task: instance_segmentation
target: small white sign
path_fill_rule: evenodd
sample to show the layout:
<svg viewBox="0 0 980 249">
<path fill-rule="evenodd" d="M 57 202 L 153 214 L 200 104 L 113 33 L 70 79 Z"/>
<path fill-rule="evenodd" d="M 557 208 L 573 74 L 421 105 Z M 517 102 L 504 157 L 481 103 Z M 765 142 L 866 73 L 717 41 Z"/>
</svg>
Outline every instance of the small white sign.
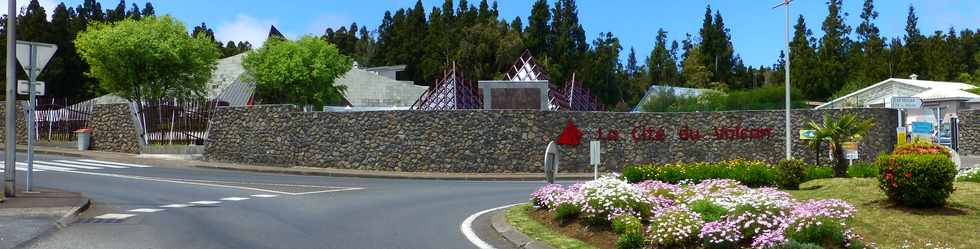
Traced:
<svg viewBox="0 0 980 249">
<path fill-rule="evenodd" d="M 18 95 L 29 95 L 29 88 L 30 86 L 28 81 L 24 80 L 18 80 L 17 91 Z M 39 82 L 34 82 L 34 84 L 35 90 L 34 88 L 35 95 L 41 96 L 45 95 L 45 83 L 43 82 L 37 81 Z"/>
<path fill-rule="evenodd" d="M 891 102 L 888 108 L 897 109 L 918 109 L 922 107 L 923 102 L 921 98 L 915 97 L 896 97 L 891 97 Z"/>
<path fill-rule="evenodd" d="M 590 161 L 592 165 L 599 165 L 601 161 L 600 159 L 601 149 L 600 141 L 591 141 L 590 144 L 590 155 L 591 161 Z"/>
</svg>

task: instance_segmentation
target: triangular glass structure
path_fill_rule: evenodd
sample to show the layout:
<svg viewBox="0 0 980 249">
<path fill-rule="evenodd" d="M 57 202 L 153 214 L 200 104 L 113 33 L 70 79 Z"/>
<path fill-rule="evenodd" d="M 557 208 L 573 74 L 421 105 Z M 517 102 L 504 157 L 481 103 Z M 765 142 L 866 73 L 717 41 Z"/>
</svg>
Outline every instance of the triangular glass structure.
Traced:
<svg viewBox="0 0 980 249">
<path fill-rule="evenodd" d="M 572 79 L 561 88 L 559 88 L 553 84 L 549 84 L 549 101 L 550 109 L 556 111 L 604 111 L 605 109 L 590 92 L 585 88 L 581 82 L 575 80 L 574 73 Z M 536 62 L 529 50 L 525 50 L 506 75 L 507 79 L 511 81 L 526 81 L 549 80 L 546 70 Z"/>
<path fill-rule="evenodd" d="M 465 79 L 462 72 L 457 70 L 455 63 L 444 73 L 443 78 L 438 80 L 424 92 L 411 108 L 413 110 L 430 111 L 441 110 L 481 109 L 483 104 L 479 89 L 477 85 Z"/>
</svg>

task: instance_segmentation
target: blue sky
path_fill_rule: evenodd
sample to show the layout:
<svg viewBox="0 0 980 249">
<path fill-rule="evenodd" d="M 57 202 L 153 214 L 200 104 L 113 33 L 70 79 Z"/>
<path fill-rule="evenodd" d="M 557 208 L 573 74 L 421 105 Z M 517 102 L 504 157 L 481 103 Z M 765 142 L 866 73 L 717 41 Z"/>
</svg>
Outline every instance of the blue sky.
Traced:
<svg viewBox="0 0 980 249">
<path fill-rule="evenodd" d="M 376 28 L 385 11 L 412 7 L 416 0 L 284 0 L 274 1 L 240 0 L 208 1 L 194 0 L 152 0 L 158 14 L 171 14 L 191 26 L 204 22 L 214 29 L 219 40 L 248 40 L 258 44 L 264 40 L 270 25 L 274 24 L 288 36 L 294 37 L 304 34 L 322 34 L 325 28 L 349 24 L 353 21 Z M 635 47 L 641 60 L 652 50 L 657 28 L 663 28 L 669 32 L 670 39 L 682 40 L 685 33 L 696 34 L 701 24 L 705 7 L 709 0 L 579 0 L 580 20 L 585 27 L 590 41 L 601 32 L 612 32 L 619 37 L 624 47 L 624 57 L 630 47 Z M 721 10 L 727 26 L 731 29 L 736 50 L 748 65 L 769 65 L 774 63 L 784 45 L 784 11 L 769 9 L 780 0 L 710 0 L 713 9 Z M 885 36 L 894 37 L 903 35 L 907 10 L 910 3 L 916 7 L 923 33 L 930 34 L 936 30 L 946 30 L 950 27 L 980 29 L 980 0 L 876 0 L 875 5 L 880 14 L 877 24 Z M 827 13 L 825 0 L 796 0 L 792 9 L 793 21 L 797 15 L 803 14 L 816 37 L 821 35 L 820 24 Z M 501 0 L 499 4 L 502 17 L 511 20 L 516 16 L 526 17 L 530 11 L 533 0 Z M 844 8 L 850 15 L 846 19 L 851 26 L 858 26 L 858 18 L 863 0 L 844 0 Z M 57 4 L 57 0 L 40 0 L 49 11 Z M 428 11 L 433 6 L 442 4 L 442 0 L 424 1 Z M 103 0 L 103 8 L 113 8 L 119 1 Z M 146 0 L 130 1 L 126 4 L 136 3 L 142 7 Z M 83 0 L 68 0 L 71 6 L 77 5 Z M 479 0 L 470 0 L 470 4 L 478 4 Z"/>
</svg>

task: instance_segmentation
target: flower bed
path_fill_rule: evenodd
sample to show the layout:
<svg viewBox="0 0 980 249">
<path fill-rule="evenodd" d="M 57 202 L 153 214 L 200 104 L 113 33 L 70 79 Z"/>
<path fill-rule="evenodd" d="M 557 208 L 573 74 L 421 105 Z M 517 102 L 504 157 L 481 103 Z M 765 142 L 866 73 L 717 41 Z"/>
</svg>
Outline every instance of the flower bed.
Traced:
<svg viewBox="0 0 980 249">
<path fill-rule="evenodd" d="M 976 168 L 968 170 L 962 172 L 957 175 L 957 181 L 973 182 L 980 183 L 980 168 Z"/>
<path fill-rule="evenodd" d="M 623 171 L 624 178 L 631 183 L 637 183 L 650 180 L 672 183 L 679 183 L 683 181 L 689 181 L 698 182 L 710 179 L 728 179 L 738 181 L 751 187 L 776 186 L 782 181 L 786 180 L 777 167 L 761 161 L 734 160 L 712 163 L 686 163 L 629 165 Z M 878 173 L 877 165 L 857 162 L 849 167 L 848 172 L 849 177 L 866 178 L 876 177 Z M 830 166 L 805 165 L 805 176 L 798 180 L 806 181 L 833 177 L 833 172 Z"/>
<path fill-rule="evenodd" d="M 621 236 L 616 246 L 620 248 L 639 248 L 652 245 L 661 248 L 781 248 L 785 246 L 812 244 L 819 247 L 834 248 L 862 248 L 864 244 L 848 225 L 855 212 L 854 207 L 842 200 L 820 200 L 798 201 L 791 198 L 789 194 L 770 188 L 750 188 L 732 180 L 705 180 L 698 183 L 686 183 L 674 184 L 652 181 L 631 184 L 613 177 L 603 177 L 598 180 L 564 187 L 557 185 L 547 185 L 531 194 L 531 202 L 537 208 L 553 213 L 556 219 L 577 219 L 586 223 L 599 226 L 609 226 Z"/>
</svg>

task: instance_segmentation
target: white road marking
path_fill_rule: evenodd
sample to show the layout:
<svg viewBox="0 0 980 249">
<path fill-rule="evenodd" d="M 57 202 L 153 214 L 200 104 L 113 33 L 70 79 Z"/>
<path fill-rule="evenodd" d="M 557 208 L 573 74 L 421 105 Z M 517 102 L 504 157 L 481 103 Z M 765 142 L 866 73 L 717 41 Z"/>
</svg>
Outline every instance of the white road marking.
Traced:
<svg viewBox="0 0 980 249">
<path fill-rule="evenodd" d="M 258 194 L 254 195 L 250 195 L 253 197 L 262 198 L 269 198 L 276 197 L 279 195 L 262 194 Z"/>
<path fill-rule="evenodd" d="M 110 213 L 108 214 L 104 214 L 99 216 L 93 217 L 96 219 L 126 219 L 137 215 L 131 214 L 120 214 Z"/>
<path fill-rule="evenodd" d="M 508 205 L 489 209 L 481 211 L 471 215 L 464 220 L 460 227 L 460 230 L 467 239 L 476 246 L 481 249 L 493 249 L 495 248 L 484 241 L 478 237 L 475 233 L 472 228 L 472 223 L 475 219 L 484 214 L 498 210 L 508 208 L 517 205 L 524 204 L 522 203 L 516 203 L 514 204 Z"/>
<path fill-rule="evenodd" d="M 222 203 L 219 201 L 197 201 L 195 202 L 189 202 L 190 204 L 205 205 L 210 205 Z"/>
<path fill-rule="evenodd" d="M 78 161 L 95 163 L 104 164 L 133 167 L 141 168 L 145 168 L 152 167 L 152 166 L 143 165 L 135 164 L 122 163 L 103 161 L 87 159 L 79 159 Z"/>
<path fill-rule="evenodd" d="M 162 211 L 164 211 L 164 209 L 155 209 L 145 208 L 141 208 L 139 209 L 134 209 L 127 211 L 129 212 L 148 213 L 152 213 Z"/>
<path fill-rule="evenodd" d="M 163 205 L 159 207 L 164 208 L 181 208 L 190 207 L 194 205 L 182 204 L 170 204 L 168 205 Z"/>
<path fill-rule="evenodd" d="M 121 169 L 125 169 L 129 168 L 129 167 L 104 164 L 91 163 L 78 161 L 68 160 L 55 160 L 56 162 L 67 163 L 78 165 L 84 165 L 101 167 L 110 168 Z"/>
<path fill-rule="evenodd" d="M 47 166 L 39 165 L 36 161 L 34 165 L 34 170 L 36 171 L 39 169 L 43 171 L 43 170 L 64 171 L 70 171 L 75 169 L 58 167 L 54 166 Z M 17 169 L 17 170 L 26 171 L 27 167 L 27 163 L 23 162 L 16 162 L 16 166 L 23 166 L 21 167 L 17 167 Z M 23 170 L 20 169 L 23 168 Z"/>
<path fill-rule="evenodd" d="M 19 166 L 24 166 L 22 167 L 16 167 L 14 168 L 18 171 L 27 171 L 26 165 L 27 164 L 22 162 L 18 162 L 14 165 Z M 37 169 L 34 169 L 35 172 L 42 172 L 46 170 Z M 0 161 L 0 165 L 4 165 L 1 167 L 5 167 L 4 161 Z M 0 171 L 1 173 L 3 169 L 0 169 Z"/>
<path fill-rule="evenodd" d="M 247 200 L 251 198 L 235 197 L 226 197 L 228 198 L 223 198 L 219 200 L 228 201 L 238 201 Z"/>
<path fill-rule="evenodd" d="M 46 161 L 35 161 L 35 164 L 40 164 L 57 166 L 73 168 L 81 169 L 96 170 L 102 169 L 103 168 L 88 166 L 80 165 L 76 165 L 63 163 Z"/>
<path fill-rule="evenodd" d="M 271 190 L 258 188 L 239 186 L 215 184 L 201 182 L 200 180 L 184 179 L 173 179 L 135 176 L 116 174 L 79 171 L 64 171 L 71 173 L 90 175 L 112 177 L 141 180 L 174 183 L 205 186 L 237 189 L 257 191 L 294 196 L 317 193 L 334 192 L 356 190 L 360 190 L 364 188 L 349 188 L 307 192 L 299 193 L 295 193 Z M 315 186 L 317 187 L 334 188 L 327 186 Z M 289 185 L 278 184 L 281 186 L 287 186 Z"/>
</svg>

